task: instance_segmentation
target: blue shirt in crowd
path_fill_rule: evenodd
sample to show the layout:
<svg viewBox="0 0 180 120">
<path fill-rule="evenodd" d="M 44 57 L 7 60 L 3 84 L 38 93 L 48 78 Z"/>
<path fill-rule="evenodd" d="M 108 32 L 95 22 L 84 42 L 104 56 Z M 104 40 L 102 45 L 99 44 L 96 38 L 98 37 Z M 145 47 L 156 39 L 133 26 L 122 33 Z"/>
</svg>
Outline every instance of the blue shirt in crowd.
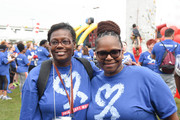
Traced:
<svg viewBox="0 0 180 120">
<path fill-rule="evenodd" d="M 21 73 L 28 72 L 28 65 L 27 65 L 29 62 L 27 56 L 24 54 L 19 54 L 16 59 L 17 61 L 17 73 Z"/>
<path fill-rule="evenodd" d="M 156 69 L 155 68 L 155 60 L 151 58 L 151 52 L 150 54 L 147 50 L 146 52 L 141 53 L 139 60 L 140 63 L 141 61 L 142 65 L 142 66 L 147 67 L 152 70 Z"/>
<path fill-rule="evenodd" d="M 42 63 L 44 61 L 49 59 L 48 55 L 50 54 L 48 50 L 44 47 L 40 46 L 37 50 L 38 60 L 38 64 L 37 62 L 38 65 Z"/>
<path fill-rule="evenodd" d="M 158 73 L 163 74 L 159 69 L 159 67 L 161 63 L 162 59 L 166 49 L 165 48 L 165 47 L 170 51 L 174 51 L 175 47 L 176 48 L 175 52 L 175 56 L 178 54 L 180 54 L 180 45 L 177 44 L 179 43 L 172 41 L 174 40 L 167 39 L 163 41 L 162 40 L 163 44 L 160 42 L 156 43 L 153 48 L 151 53 L 154 55 L 155 55 L 155 60 L 156 60 L 155 64 L 155 68 L 154 71 Z M 165 46 L 164 48 L 163 43 Z"/>
</svg>

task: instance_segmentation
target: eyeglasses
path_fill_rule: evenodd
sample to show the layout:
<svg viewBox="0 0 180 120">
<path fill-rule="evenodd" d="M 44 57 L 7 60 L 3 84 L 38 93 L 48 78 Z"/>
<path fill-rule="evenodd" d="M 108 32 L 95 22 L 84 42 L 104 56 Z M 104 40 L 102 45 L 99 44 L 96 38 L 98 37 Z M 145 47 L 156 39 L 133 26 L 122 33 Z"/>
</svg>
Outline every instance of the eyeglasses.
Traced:
<svg viewBox="0 0 180 120">
<path fill-rule="evenodd" d="M 69 40 L 64 40 L 60 41 L 56 40 L 52 40 L 51 42 L 50 40 L 51 45 L 57 46 L 57 44 L 58 46 L 60 42 L 61 44 L 62 45 L 66 45 L 64 46 L 69 45 L 71 44 L 71 41 Z"/>
<path fill-rule="evenodd" d="M 111 52 L 103 51 L 97 51 L 96 54 L 97 52 L 97 57 L 102 60 L 106 59 L 109 54 L 110 54 L 111 57 L 115 59 L 119 57 L 122 50 L 120 49 L 115 49 L 113 50 L 109 51 Z"/>
</svg>

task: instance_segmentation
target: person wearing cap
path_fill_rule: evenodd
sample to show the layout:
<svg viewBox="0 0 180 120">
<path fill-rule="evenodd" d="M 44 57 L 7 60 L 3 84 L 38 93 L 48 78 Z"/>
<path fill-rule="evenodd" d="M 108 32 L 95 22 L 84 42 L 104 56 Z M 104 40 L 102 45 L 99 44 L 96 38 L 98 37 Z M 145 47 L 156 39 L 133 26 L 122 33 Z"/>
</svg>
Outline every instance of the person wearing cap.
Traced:
<svg viewBox="0 0 180 120">
<path fill-rule="evenodd" d="M 115 22 L 111 21 L 102 21 L 98 23 L 97 32 L 97 38 L 95 42 L 95 53 L 100 66 L 103 70 L 103 72 L 97 75 L 92 79 L 91 84 L 91 94 L 92 100 L 89 105 L 87 113 L 87 120 L 157 120 L 157 115 L 160 119 L 169 120 L 179 120 L 177 113 L 177 109 L 175 101 L 172 95 L 170 90 L 163 80 L 160 75 L 157 74 L 151 70 L 147 68 L 139 66 L 133 66 L 123 65 L 122 62 L 123 55 L 122 51 L 123 47 L 120 35 L 120 28 Z"/>
<path fill-rule="evenodd" d="M 5 53 L 7 49 L 7 46 L 5 45 L 0 45 L 0 98 L 4 100 L 9 100 L 13 98 L 8 97 L 7 94 L 8 87 L 9 83 L 8 78 L 10 73 L 9 72 L 9 63 L 10 63 L 16 59 L 14 58 L 13 57 L 10 61 L 9 59 L 8 61 L 7 54 Z"/>
</svg>

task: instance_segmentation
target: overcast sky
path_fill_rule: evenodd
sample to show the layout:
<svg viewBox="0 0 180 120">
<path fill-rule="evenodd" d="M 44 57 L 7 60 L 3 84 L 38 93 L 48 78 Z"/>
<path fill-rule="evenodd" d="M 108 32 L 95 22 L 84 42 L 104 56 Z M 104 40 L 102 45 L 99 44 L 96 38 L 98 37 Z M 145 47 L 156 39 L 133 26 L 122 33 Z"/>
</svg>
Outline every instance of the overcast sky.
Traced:
<svg viewBox="0 0 180 120">
<path fill-rule="evenodd" d="M 112 12 L 109 11 L 117 11 L 117 9 L 121 9 L 121 11 L 125 11 L 126 7 L 124 6 L 126 0 L 0 0 L 0 24 L 6 24 L 17 25 L 30 26 L 35 23 L 39 22 L 41 26 L 50 27 L 52 24 L 60 22 L 68 22 L 74 27 L 85 23 L 86 18 L 90 17 L 91 16 L 96 16 L 95 20 L 98 22 L 98 19 L 102 18 L 102 16 L 107 16 L 114 17 Z M 172 25 L 172 24 L 176 25 L 180 28 L 180 12 L 179 14 L 180 8 L 180 0 L 155 0 L 157 4 L 157 7 L 156 24 L 166 23 Z M 119 8 L 122 1 L 123 3 L 121 7 L 122 8 Z M 104 10 L 101 13 L 100 10 Z M 105 14 L 102 13 L 104 12 Z"/>
<path fill-rule="evenodd" d="M 87 18 L 95 14 L 99 8 L 98 8 L 102 1 L 105 7 L 108 3 L 109 5 L 109 0 L 0 0 L 0 6 L 1 4 L 0 11 L 0 24 L 15 24 L 32 25 L 32 23 L 36 23 L 38 22 L 43 26 L 50 26 L 55 23 L 60 22 L 69 22 L 70 24 L 78 26 L 79 25 L 85 23 L 86 18 Z M 116 2 L 119 0 L 111 0 Z M 114 9 L 116 8 L 112 8 L 110 9 Z M 126 0 L 121 0 L 124 1 Z"/>
</svg>

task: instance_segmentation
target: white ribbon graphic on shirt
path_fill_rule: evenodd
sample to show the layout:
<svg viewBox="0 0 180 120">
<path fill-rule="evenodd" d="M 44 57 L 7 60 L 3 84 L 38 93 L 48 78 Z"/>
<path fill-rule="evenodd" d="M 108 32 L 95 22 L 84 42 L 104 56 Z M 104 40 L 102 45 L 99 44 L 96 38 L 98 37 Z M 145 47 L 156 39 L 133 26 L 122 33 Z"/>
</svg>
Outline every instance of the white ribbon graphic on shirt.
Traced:
<svg viewBox="0 0 180 120">
<path fill-rule="evenodd" d="M 115 85 L 111 88 L 112 87 L 108 84 L 103 85 L 101 88 L 99 88 L 95 97 L 95 101 L 99 106 L 104 107 L 104 110 L 99 114 L 94 116 L 94 119 L 97 120 L 103 120 L 103 118 L 110 110 L 110 112 L 112 115 L 111 120 L 115 120 L 119 118 L 120 118 L 120 116 L 117 110 L 113 105 L 121 95 L 124 91 L 124 85 L 120 83 Z M 105 97 L 104 95 L 105 99 L 108 99 L 111 95 L 111 94 L 117 90 L 116 96 L 115 94 L 114 96 L 110 101 L 106 107 L 105 104 L 105 100 L 104 102 L 101 98 L 101 92 L 104 90 L 106 90 Z"/>
<path fill-rule="evenodd" d="M 74 85 L 73 90 L 73 98 L 75 101 L 77 95 L 80 99 L 81 98 L 80 102 L 81 104 L 85 102 L 88 98 L 88 96 L 84 93 L 80 91 L 79 92 L 79 87 L 81 83 L 81 77 L 78 72 L 74 71 L 72 73 L 72 79 L 73 79 L 77 80 L 75 81 L 73 87 Z M 65 92 L 64 88 L 59 86 L 60 82 L 60 80 L 58 76 L 57 76 L 54 81 L 53 86 L 53 87 L 55 91 L 56 92 L 61 94 L 65 96 L 66 96 L 66 92 Z M 67 82 L 64 83 L 67 88 L 70 88 L 71 86 L 71 76 L 68 76 L 67 78 L 67 74 L 61 74 L 62 79 L 65 79 L 65 77 Z M 63 107 L 64 109 L 68 109 L 70 108 L 69 103 L 68 101 L 66 104 L 65 103 Z M 69 95 L 69 90 L 68 93 Z"/>
<path fill-rule="evenodd" d="M 147 58 L 149 61 L 149 63 L 155 63 L 155 60 L 150 57 L 152 56 L 148 55 Z"/>
</svg>

